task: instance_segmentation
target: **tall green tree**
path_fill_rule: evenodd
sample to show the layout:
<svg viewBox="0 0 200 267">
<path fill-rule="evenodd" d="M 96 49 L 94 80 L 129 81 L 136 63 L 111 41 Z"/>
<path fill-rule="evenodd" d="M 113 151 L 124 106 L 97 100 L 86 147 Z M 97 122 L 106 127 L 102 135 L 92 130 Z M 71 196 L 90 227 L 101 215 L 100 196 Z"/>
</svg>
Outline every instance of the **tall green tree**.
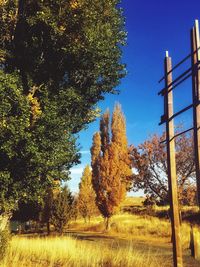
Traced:
<svg viewBox="0 0 200 267">
<path fill-rule="evenodd" d="M 16 200 L 20 194 L 23 197 L 26 193 L 25 185 L 28 184 L 25 176 L 21 176 L 24 167 L 22 163 L 25 156 L 27 156 L 27 143 L 30 137 L 28 132 L 29 126 L 29 104 L 22 92 L 23 90 L 19 80 L 15 74 L 9 75 L 0 70 L 0 230 L 3 230 L 6 226 L 7 222 L 11 215 L 11 210 L 15 209 L 17 205 Z"/>
<path fill-rule="evenodd" d="M 44 201 L 42 213 L 42 221 L 46 223 L 47 229 L 47 234 L 50 235 L 50 231 L 51 231 L 50 227 L 51 215 L 53 203 L 53 192 L 52 188 L 48 188 L 46 191 L 46 193 L 44 197 Z"/>
<path fill-rule="evenodd" d="M 68 177 L 67 169 L 75 163 L 78 159 L 77 151 L 75 143 L 75 138 L 69 133 L 65 133 L 63 127 L 58 124 L 62 121 L 56 117 L 58 116 L 55 108 L 56 104 L 52 105 L 46 100 L 45 109 L 39 120 L 37 127 L 32 128 L 31 123 L 31 109 L 28 98 L 23 93 L 23 89 L 19 77 L 15 74 L 7 74 L 3 71 L 0 71 L 0 125 L 0 195 L 0 227 L 4 228 L 13 211 L 17 208 L 20 199 L 24 201 L 33 200 L 42 201 L 42 194 L 46 188 L 52 184 L 55 178 L 64 179 Z M 65 165 L 67 170 L 63 173 L 64 167 Z"/>
<path fill-rule="evenodd" d="M 124 200 L 126 193 L 128 184 L 132 175 L 131 164 L 126 134 L 126 127 L 125 118 L 122 112 L 119 104 L 117 104 L 113 112 L 111 129 L 112 137 L 110 142 L 101 144 L 100 140 L 105 140 L 105 132 L 109 132 L 108 125 L 108 113 L 106 112 L 102 117 L 101 122 L 100 133 L 95 133 L 91 150 L 92 162 L 92 181 L 94 189 L 96 193 L 96 203 L 101 213 L 106 220 L 106 229 L 109 230 L 110 217 L 116 213 L 120 207 L 120 203 Z"/>
<path fill-rule="evenodd" d="M 51 210 L 51 222 L 54 226 L 56 231 L 60 234 L 63 234 L 64 227 L 71 218 L 73 213 L 72 212 L 73 198 L 71 194 L 71 193 L 67 187 L 64 187 L 60 192 L 59 191 L 55 197 L 54 197 Z"/>
<path fill-rule="evenodd" d="M 125 74 L 125 67 L 121 62 L 121 46 L 125 43 L 124 21 L 121 9 L 118 8 L 118 1 L 112 0 L 91 1 L 87 0 L 68 1 L 60 0 L 27 0 L 9 0 L 0 2 L 0 66 L 2 77 L 15 76 L 17 88 L 15 89 L 18 93 L 15 103 L 9 97 L 9 92 L 4 89 L 10 86 L 10 82 L 5 78 L 6 86 L 1 87 L 1 101 L 10 101 L 10 105 L 23 105 L 21 112 L 17 113 L 12 109 L 14 120 L 20 121 L 19 125 L 12 121 L 9 125 L 12 129 L 12 138 L 2 130 L 0 142 L 4 145 L 0 147 L 0 171 L 3 183 L 0 200 L 1 209 L 0 216 L 4 213 L 7 208 L 11 211 L 16 207 L 19 200 L 27 198 L 38 199 L 54 181 L 54 179 L 64 180 L 68 179 L 70 167 L 78 162 L 80 156 L 77 151 L 75 134 L 96 118 L 98 114 L 97 104 L 99 100 L 104 98 L 105 93 L 116 93 L 115 87 L 119 84 L 120 80 Z M 5 120 L 10 120 L 10 115 L 2 110 L 1 119 L 1 124 L 5 124 Z"/>
<path fill-rule="evenodd" d="M 1 39 L 2 63 L 7 71 L 18 70 L 23 82 L 24 92 L 28 94 L 33 85 L 37 88 L 43 84 L 47 85 L 49 91 L 53 94 L 58 93 L 62 87 L 64 91 L 72 92 L 83 101 L 82 109 L 79 108 L 79 112 L 88 112 L 88 108 L 93 106 L 107 92 L 115 92 L 114 88 L 125 74 L 124 66 L 121 62 L 121 50 L 120 46 L 125 43 L 124 21 L 121 9 L 117 8 L 118 1 L 114 0 L 96 0 L 92 1 L 86 0 L 70 1 L 58 0 L 54 1 L 48 0 L 43 1 L 25 0 L 13 1 L 1 1 Z M 38 88 L 34 94 L 39 95 Z"/>
</svg>

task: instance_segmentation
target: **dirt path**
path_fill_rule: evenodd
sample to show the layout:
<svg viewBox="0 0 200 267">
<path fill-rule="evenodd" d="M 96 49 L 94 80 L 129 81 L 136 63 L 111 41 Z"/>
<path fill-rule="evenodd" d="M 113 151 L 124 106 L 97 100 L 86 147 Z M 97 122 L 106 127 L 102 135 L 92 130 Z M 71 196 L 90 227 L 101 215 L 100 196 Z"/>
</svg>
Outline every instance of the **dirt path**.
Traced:
<svg viewBox="0 0 200 267">
<path fill-rule="evenodd" d="M 107 246 L 112 248 L 113 249 L 124 248 L 132 246 L 134 246 L 134 250 L 139 251 L 137 252 L 143 253 L 146 251 L 148 255 L 150 254 L 154 257 L 159 257 L 159 255 L 165 258 L 166 258 L 166 262 L 170 262 L 168 266 L 170 267 L 173 266 L 172 261 L 172 247 L 170 243 L 161 243 L 155 240 L 153 241 L 145 241 L 138 239 L 129 239 L 117 236 L 107 235 L 102 233 L 90 232 L 76 231 L 72 231 L 68 230 L 67 235 L 71 236 L 79 240 L 88 241 L 86 242 L 102 244 L 103 246 Z M 188 250 L 184 250 L 184 267 L 199 267 L 200 265 L 200 261 L 197 261 L 193 259 L 190 255 L 190 251 Z"/>
</svg>

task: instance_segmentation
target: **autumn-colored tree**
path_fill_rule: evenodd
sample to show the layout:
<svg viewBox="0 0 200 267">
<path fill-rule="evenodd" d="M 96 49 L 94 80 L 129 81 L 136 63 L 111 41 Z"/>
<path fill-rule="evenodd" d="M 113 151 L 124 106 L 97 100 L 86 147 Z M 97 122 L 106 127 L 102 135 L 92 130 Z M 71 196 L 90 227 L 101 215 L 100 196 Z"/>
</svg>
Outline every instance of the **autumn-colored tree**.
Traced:
<svg viewBox="0 0 200 267">
<path fill-rule="evenodd" d="M 109 220 L 111 216 L 117 212 L 120 206 L 121 201 L 125 198 L 127 187 L 128 182 L 132 174 L 131 166 L 130 161 L 128 150 L 128 146 L 126 134 L 126 127 L 125 118 L 122 112 L 121 107 L 118 103 L 114 109 L 112 120 L 111 129 L 112 137 L 109 141 L 109 113 L 108 111 L 102 116 L 100 124 L 100 133 L 96 133 L 93 138 L 93 142 L 91 150 L 92 160 L 92 181 L 94 189 L 96 193 L 96 202 L 99 209 L 101 213 L 106 220 L 106 230 L 110 229 L 109 228 Z"/>
<path fill-rule="evenodd" d="M 97 192 L 99 192 L 99 185 L 100 187 L 99 180 L 99 168 L 101 152 L 101 137 L 99 132 L 96 132 L 93 137 L 93 143 L 91 149 L 91 157 L 92 175 L 92 181 L 93 187 L 96 193 L 96 202 L 99 209 L 98 201 L 98 197 Z"/>
<path fill-rule="evenodd" d="M 104 154 L 107 147 L 110 141 L 109 132 L 109 122 L 110 118 L 109 111 L 108 108 L 101 118 L 100 122 L 101 144 L 101 149 L 103 154 Z"/>
<path fill-rule="evenodd" d="M 184 188 L 182 192 L 182 199 L 181 197 L 182 203 L 183 205 L 192 206 L 197 205 L 197 189 L 195 184 L 189 182 Z"/>
<path fill-rule="evenodd" d="M 76 221 L 78 217 L 79 213 L 78 202 L 78 194 L 75 194 L 74 197 L 74 199 L 72 207 L 72 214 L 71 218 Z"/>
<path fill-rule="evenodd" d="M 168 203 L 168 186 L 167 163 L 167 155 L 166 146 L 163 142 L 165 139 L 165 132 L 160 136 L 154 135 L 136 148 L 132 147 L 131 155 L 132 155 L 133 166 L 135 170 L 134 179 L 134 190 L 143 189 L 145 193 L 150 195 L 156 202 L 156 200 L 160 201 L 164 203 Z M 194 173 L 195 169 L 193 147 L 192 136 L 185 134 L 176 138 L 176 164 L 177 168 L 178 190 L 180 203 L 185 203 L 186 201 L 185 197 L 188 197 L 194 194 L 186 194 L 194 182 Z"/>
<path fill-rule="evenodd" d="M 95 201 L 96 196 L 92 185 L 92 173 L 89 165 L 87 165 L 84 170 L 82 175 L 80 184 L 79 185 L 78 205 L 78 208 L 79 212 L 85 220 L 85 222 L 88 218 L 90 222 L 90 220 L 91 216 L 97 214 L 97 207 Z"/>
<path fill-rule="evenodd" d="M 132 177 L 131 158 L 130 153 L 130 149 L 128 146 L 128 141 L 126 135 L 126 122 L 125 117 L 121 109 L 121 105 L 116 103 L 115 108 L 113 113 L 111 129 L 112 135 L 112 140 L 111 144 L 116 145 L 117 147 L 117 153 L 119 161 L 121 175 L 121 179 L 126 182 L 126 186 L 127 190 L 129 190 L 132 183 L 131 181 Z"/>
</svg>

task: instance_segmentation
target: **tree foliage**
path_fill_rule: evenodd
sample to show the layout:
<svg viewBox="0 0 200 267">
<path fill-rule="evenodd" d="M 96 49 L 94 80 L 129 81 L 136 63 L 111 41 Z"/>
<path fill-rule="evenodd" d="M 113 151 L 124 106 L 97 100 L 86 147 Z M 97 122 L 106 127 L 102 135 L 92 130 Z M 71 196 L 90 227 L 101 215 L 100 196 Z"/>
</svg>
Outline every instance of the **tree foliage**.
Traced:
<svg viewBox="0 0 200 267">
<path fill-rule="evenodd" d="M 99 100 L 104 98 L 105 93 L 116 93 L 115 88 L 125 74 L 125 67 L 121 62 L 121 47 L 125 41 L 124 22 L 121 10 L 117 7 L 118 1 L 114 0 L 91 1 L 87 0 L 68 1 L 60 0 L 20 1 L 9 0 L 0 2 L 0 67 L 1 71 L 0 100 L 3 104 L 0 111 L 0 141 L 1 145 L 0 152 L 0 183 L 1 187 L 0 204 L 0 213 L 15 209 L 19 200 L 27 198 L 37 199 L 53 183 L 54 179 L 64 180 L 68 179 L 70 167 L 78 162 L 80 156 L 77 152 L 75 133 L 86 127 L 88 123 L 94 120 L 99 113 L 96 105 Z"/>
<path fill-rule="evenodd" d="M 71 193 L 67 187 L 64 187 L 54 198 L 52 203 L 51 214 L 51 222 L 54 226 L 56 231 L 61 234 L 63 233 L 64 227 L 71 218 L 72 214 L 72 210 L 73 198 L 71 194 Z"/>
<path fill-rule="evenodd" d="M 50 227 L 51 215 L 53 203 L 54 196 L 52 188 L 51 187 L 46 190 L 46 193 L 43 200 L 42 219 L 42 221 L 46 223 L 47 229 L 47 233 L 49 236 L 50 232 Z"/>
<path fill-rule="evenodd" d="M 79 192 L 77 202 L 78 200 L 78 208 L 79 212 L 85 220 L 90 219 L 92 215 L 96 215 L 98 213 L 97 208 L 95 201 L 96 196 L 92 184 L 92 173 L 89 165 L 87 165 L 84 170 L 81 179 L 81 181 L 79 185 Z"/>
<path fill-rule="evenodd" d="M 108 132 L 108 112 L 105 113 L 101 119 L 100 128 L 101 129 L 100 133 L 96 133 L 93 138 L 93 144 L 91 149 L 92 159 L 92 181 L 94 189 L 96 193 L 96 202 L 99 209 L 102 215 L 107 219 L 107 224 L 109 218 L 118 210 L 121 202 L 124 198 L 126 193 L 127 187 L 128 182 L 132 174 L 131 165 L 126 135 L 126 129 L 125 118 L 122 112 L 119 103 L 115 107 L 112 118 L 112 125 L 111 129 L 112 137 L 111 141 L 107 138 L 108 143 L 103 142 L 103 145 L 100 140 L 105 140 L 105 132 Z M 102 128 L 105 126 L 106 129 Z"/>
<path fill-rule="evenodd" d="M 109 111 L 108 109 L 103 115 L 101 118 L 100 122 L 101 144 L 101 149 L 103 154 L 104 154 L 107 148 L 109 143 L 110 143 L 109 128 L 109 122 L 110 118 Z"/>
<path fill-rule="evenodd" d="M 154 135 L 148 140 L 147 140 L 142 144 L 137 147 L 139 148 L 132 147 L 132 158 L 133 166 L 135 170 L 134 181 L 134 190 L 143 189 L 145 193 L 150 195 L 152 199 L 160 201 L 164 203 L 168 203 L 168 194 L 167 157 L 166 146 L 163 142 L 165 139 L 165 135 L 164 133 L 160 136 Z M 192 136 L 185 134 L 176 138 L 176 164 L 177 168 L 178 190 L 180 202 L 184 203 L 187 202 L 185 198 L 187 196 L 186 191 L 191 191 L 191 185 L 194 191 L 193 183 L 194 185 L 194 174 L 195 168 Z"/>
<path fill-rule="evenodd" d="M 0 122 L 1 126 L 0 137 L 0 183 L 1 187 L 0 202 L 0 213 L 8 213 L 16 208 L 20 199 L 37 199 L 44 189 L 51 184 L 55 177 L 59 177 L 59 179 L 66 179 L 69 174 L 63 172 L 64 165 L 68 168 L 72 166 L 74 162 L 77 162 L 78 156 L 76 153 L 75 138 L 68 133 L 64 133 L 63 126 L 58 124 L 61 122 L 56 111 L 56 103 L 50 103 L 44 97 L 45 107 L 36 127 L 31 127 L 30 109 L 29 101 L 23 93 L 23 88 L 19 78 L 14 74 L 6 74 L 0 70 L 0 77 L 1 81 L 0 86 Z M 42 196 L 39 197 L 42 201 Z"/>
<path fill-rule="evenodd" d="M 37 203 L 36 201 L 32 201 L 24 202 L 21 200 L 18 205 L 18 209 L 15 211 L 14 212 L 12 216 L 12 220 L 15 221 L 26 222 L 31 220 L 32 221 L 39 222 L 40 220 L 40 215 L 42 210 L 42 206 L 41 203 Z"/>
<path fill-rule="evenodd" d="M 29 131 L 28 131 L 30 123 L 29 118 L 29 107 L 27 99 L 23 94 L 23 89 L 15 74 L 4 74 L 4 72 L 0 70 L 0 189 L 0 214 L 4 212 L 9 212 L 10 207 L 14 208 L 16 204 L 16 200 L 21 192 L 23 196 L 26 192 L 25 185 L 28 185 L 25 175 L 21 175 L 25 173 L 25 169 L 24 161 L 28 156 L 31 157 L 33 153 L 29 150 L 27 143 L 31 142 Z M 36 179 L 35 183 L 37 183 Z"/>
<path fill-rule="evenodd" d="M 25 0 L 16 1 L 2 1 L 1 8 L 1 49 L 4 56 L 2 61 L 7 70 L 18 69 L 23 79 L 24 90 L 28 92 L 33 85 L 38 86 L 44 83 L 53 94 L 62 88 L 70 90 L 80 98 L 84 97 L 82 109 L 82 112 L 88 111 L 88 106 L 85 111 L 85 104 L 91 106 L 106 92 L 113 92 L 114 88 L 119 82 L 120 78 L 124 76 L 124 65 L 120 63 L 121 53 L 120 45 L 124 44 L 125 36 L 125 32 L 123 31 L 124 23 L 121 10 L 116 7 L 119 2 L 115 0 L 101 1 L 78 0 L 80 1 L 50 1 L 52 0 L 41 1 Z"/>
</svg>

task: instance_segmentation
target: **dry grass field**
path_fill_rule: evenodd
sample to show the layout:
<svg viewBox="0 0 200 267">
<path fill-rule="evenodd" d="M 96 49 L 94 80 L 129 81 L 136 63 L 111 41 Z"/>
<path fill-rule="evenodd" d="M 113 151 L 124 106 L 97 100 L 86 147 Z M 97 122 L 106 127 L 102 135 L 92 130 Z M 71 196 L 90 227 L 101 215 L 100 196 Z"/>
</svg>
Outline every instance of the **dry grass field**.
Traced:
<svg viewBox="0 0 200 267">
<path fill-rule="evenodd" d="M 101 216 L 93 218 L 87 224 L 82 218 L 71 222 L 65 230 L 65 234 L 60 237 L 53 236 L 49 237 L 35 235 L 13 236 L 11 241 L 9 250 L 4 261 L 0 263 L 0 267 L 47 267 L 45 266 L 54 267 L 88 267 L 104 266 L 141 267 L 172 267 L 171 228 L 169 220 L 165 219 L 161 219 L 147 215 L 137 215 L 121 212 L 123 213 L 113 216 L 111 223 L 111 228 L 109 233 L 104 231 L 104 222 Z M 184 222 L 181 229 L 183 250 L 184 254 L 184 266 L 191 267 L 195 267 L 200 266 L 198 261 L 196 261 L 190 257 L 190 225 Z M 133 198 L 129 197 L 123 204 L 125 206 L 142 206 L 143 198 Z M 164 210 L 168 208 L 154 207 L 160 211 Z"/>
<path fill-rule="evenodd" d="M 161 258 L 153 256 L 150 251 L 139 252 L 130 241 L 126 246 L 119 247 L 115 247 L 111 244 L 105 245 L 105 243 L 100 241 L 100 242 L 94 244 L 74 239 L 69 237 L 51 238 L 24 238 L 16 237 L 12 239 L 10 250 L 1 266 L 2 267 L 25 267 L 47 266 L 51 267 L 56 266 L 73 266 L 80 267 L 106 266 L 137 266 L 143 267 L 170 266 L 170 261 L 163 263 Z"/>
<path fill-rule="evenodd" d="M 134 197 L 128 196 L 130 197 L 125 197 L 127 198 L 123 201 L 122 206 L 142 206 L 145 199 L 145 197 Z"/>
<path fill-rule="evenodd" d="M 150 241 L 155 241 L 158 243 L 169 243 L 171 239 L 171 228 L 169 220 L 161 220 L 161 219 L 149 216 L 143 216 L 133 215 L 124 213 L 117 215 L 113 216 L 111 223 L 111 228 L 109 232 L 109 235 L 120 237 L 129 240 L 136 239 L 145 241 L 149 242 Z M 88 223 L 84 223 L 83 219 L 80 219 L 75 222 L 72 222 L 69 226 L 70 230 L 76 232 L 76 231 L 89 232 L 93 232 L 102 233 L 104 230 L 104 222 L 100 216 L 93 219 Z M 184 248 L 188 248 L 190 241 L 190 228 L 189 224 L 183 223 L 182 226 L 182 243 Z"/>
<path fill-rule="evenodd" d="M 77 267 L 88 266 L 109 266 L 154 267 L 158 266 L 167 267 L 172 267 L 172 254 L 170 240 L 171 235 L 169 222 L 148 216 L 141 216 L 126 214 L 121 214 L 113 217 L 111 224 L 111 230 L 108 234 L 103 231 L 104 227 L 103 222 L 101 217 L 93 218 L 90 223 L 86 223 L 81 219 L 71 223 L 64 236 L 60 237 L 14 236 L 11 241 L 10 248 L 4 261 L 0 266 L 3 267 L 23 267 L 28 266 L 33 267 L 52 266 L 72 266 Z M 199 263 L 193 260 L 188 255 L 190 228 L 188 224 L 182 224 L 182 240 L 187 267 L 197 267 Z"/>
</svg>

